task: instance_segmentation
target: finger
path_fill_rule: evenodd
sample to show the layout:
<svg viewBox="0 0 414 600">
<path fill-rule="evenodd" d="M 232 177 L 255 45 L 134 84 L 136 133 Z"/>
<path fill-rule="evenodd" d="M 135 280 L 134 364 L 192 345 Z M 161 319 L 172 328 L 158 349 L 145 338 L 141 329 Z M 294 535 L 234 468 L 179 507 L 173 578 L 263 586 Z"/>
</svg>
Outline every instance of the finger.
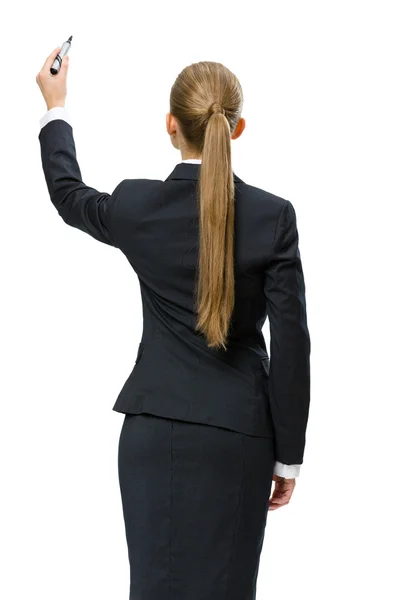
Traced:
<svg viewBox="0 0 414 600">
<path fill-rule="evenodd" d="M 280 505 L 274 504 L 269 503 L 268 511 L 273 511 L 278 509 L 282 507 L 284 505 Z"/>
<path fill-rule="evenodd" d="M 42 70 L 46 71 L 47 70 L 50 68 L 58 53 L 59 53 L 61 49 L 60 45 L 59 47 L 55 48 L 51 54 L 49 55 L 44 64 Z"/>
<path fill-rule="evenodd" d="M 277 493 L 272 496 L 277 497 L 283 498 L 286 497 L 291 497 L 293 493 L 293 491 L 292 489 L 288 489 L 286 490 L 281 490 L 277 492 Z"/>
<path fill-rule="evenodd" d="M 62 64 L 58 74 L 58 76 L 62 77 L 66 77 L 68 71 L 69 63 L 69 56 L 67 55 L 65 55 L 62 61 Z"/>
<path fill-rule="evenodd" d="M 295 485 L 290 485 L 284 482 L 276 482 L 274 486 L 273 493 L 277 492 L 282 493 L 290 492 L 294 490 Z"/>
<path fill-rule="evenodd" d="M 272 493 L 274 494 L 280 490 L 282 489 L 282 487 L 281 485 L 277 480 L 274 484 Z"/>
<path fill-rule="evenodd" d="M 269 505 L 268 511 L 274 511 L 279 509 L 283 507 L 285 505 L 271 505 L 270 507 Z"/>
<path fill-rule="evenodd" d="M 290 499 L 290 498 L 292 494 L 291 493 L 287 491 L 283 491 L 283 492 L 280 491 L 275 493 L 271 496 L 270 501 L 275 502 L 282 502 Z"/>
<path fill-rule="evenodd" d="M 289 502 L 289 500 L 279 501 L 274 500 L 269 503 L 269 507 L 274 509 L 288 504 Z"/>
<path fill-rule="evenodd" d="M 271 498 L 281 498 L 287 495 L 288 493 L 288 491 L 286 490 L 274 490 L 272 495 Z"/>
<path fill-rule="evenodd" d="M 282 505 L 288 502 L 289 502 L 289 498 L 272 498 L 269 502 L 270 505 Z"/>
<path fill-rule="evenodd" d="M 284 494 L 284 495 L 277 496 L 273 496 L 270 500 L 271 502 L 282 503 L 288 500 L 289 500 L 290 496 Z"/>
</svg>

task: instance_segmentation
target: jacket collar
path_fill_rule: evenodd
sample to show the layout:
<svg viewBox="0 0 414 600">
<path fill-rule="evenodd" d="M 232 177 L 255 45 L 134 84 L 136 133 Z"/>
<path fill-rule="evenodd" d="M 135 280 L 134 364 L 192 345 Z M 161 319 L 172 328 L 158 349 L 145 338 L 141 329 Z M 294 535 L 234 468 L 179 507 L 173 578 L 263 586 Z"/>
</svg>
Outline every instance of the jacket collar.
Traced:
<svg viewBox="0 0 414 600">
<path fill-rule="evenodd" d="M 165 181 L 172 179 L 179 180 L 192 180 L 197 181 L 199 176 L 200 168 L 200 164 L 196 163 L 178 163 L 172 172 Z M 237 175 L 233 172 L 235 182 L 244 183 Z"/>
</svg>

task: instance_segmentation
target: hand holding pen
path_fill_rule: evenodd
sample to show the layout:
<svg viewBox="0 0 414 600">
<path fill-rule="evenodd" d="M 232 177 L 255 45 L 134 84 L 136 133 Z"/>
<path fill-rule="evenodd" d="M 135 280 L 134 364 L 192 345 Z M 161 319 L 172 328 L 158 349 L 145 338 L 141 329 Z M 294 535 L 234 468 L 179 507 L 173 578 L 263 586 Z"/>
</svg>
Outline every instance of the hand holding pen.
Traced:
<svg viewBox="0 0 414 600">
<path fill-rule="evenodd" d="M 62 46 L 55 48 L 46 60 L 42 68 L 36 77 L 36 81 L 39 86 L 46 103 L 48 110 L 57 106 L 64 106 L 67 92 L 67 75 L 69 63 L 69 59 L 68 52 L 71 46 L 72 35 Z"/>
</svg>

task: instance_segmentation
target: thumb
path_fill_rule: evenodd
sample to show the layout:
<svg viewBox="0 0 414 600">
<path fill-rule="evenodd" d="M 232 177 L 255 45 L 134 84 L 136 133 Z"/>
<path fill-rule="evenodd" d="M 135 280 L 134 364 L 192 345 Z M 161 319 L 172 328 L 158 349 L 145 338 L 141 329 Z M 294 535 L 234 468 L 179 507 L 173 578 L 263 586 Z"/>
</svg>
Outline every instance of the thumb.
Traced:
<svg viewBox="0 0 414 600">
<path fill-rule="evenodd" d="M 53 51 L 48 57 L 45 62 L 42 68 L 42 71 L 47 72 L 49 68 L 53 63 L 61 48 L 59 47 L 58 47 L 53 50 Z"/>
</svg>

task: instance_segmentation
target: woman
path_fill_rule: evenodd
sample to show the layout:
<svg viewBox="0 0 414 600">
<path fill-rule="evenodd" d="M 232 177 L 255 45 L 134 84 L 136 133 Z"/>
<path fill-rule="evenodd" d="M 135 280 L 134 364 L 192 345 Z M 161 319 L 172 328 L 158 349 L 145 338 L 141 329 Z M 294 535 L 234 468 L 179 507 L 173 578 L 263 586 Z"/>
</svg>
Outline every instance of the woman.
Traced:
<svg viewBox="0 0 414 600">
<path fill-rule="evenodd" d="M 65 222 L 122 251 L 139 277 L 143 310 L 143 332 L 134 366 L 113 407 L 125 415 L 119 442 L 119 477 L 130 565 L 130 600 L 250 600 L 255 598 L 258 569 L 268 511 L 289 503 L 303 458 L 310 397 L 310 343 L 306 314 L 305 291 L 294 208 L 289 201 L 244 183 L 231 169 L 231 141 L 241 136 L 246 123 L 241 116 L 243 97 L 238 78 L 220 63 L 202 62 L 188 66 L 178 76 L 172 88 L 166 124 L 173 146 L 181 152 L 182 160 L 166 180 L 124 179 L 110 195 L 83 184 L 77 160 L 72 128 L 65 113 L 67 56 L 58 75 L 52 76 L 48 70 L 60 48 L 55 49 L 36 78 L 49 107 L 39 135 L 44 173 L 52 202 Z M 261 330 L 267 315 L 270 323 L 270 361 Z"/>
</svg>

